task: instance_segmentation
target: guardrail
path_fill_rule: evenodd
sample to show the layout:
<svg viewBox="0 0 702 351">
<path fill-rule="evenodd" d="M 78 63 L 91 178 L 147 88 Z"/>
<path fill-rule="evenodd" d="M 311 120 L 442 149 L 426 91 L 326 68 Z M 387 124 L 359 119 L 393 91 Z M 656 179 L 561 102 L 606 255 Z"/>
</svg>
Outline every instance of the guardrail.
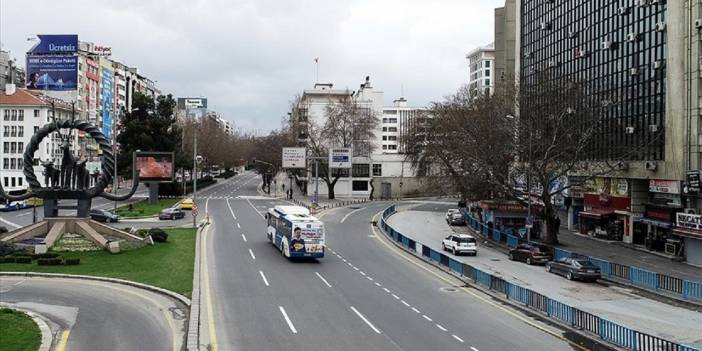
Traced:
<svg viewBox="0 0 702 351">
<path fill-rule="evenodd" d="M 506 299 L 513 300 L 552 319 L 569 326 L 597 336 L 602 340 L 629 350 L 640 351 L 656 351 L 660 350 L 681 351 L 702 351 L 697 348 L 683 345 L 635 330 L 553 299 L 534 291 L 510 282 L 462 262 L 456 260 L 402 234 L 387 224 L 386 219 L 397 211 L 394 204 L 385 209 L 382 213 L 379 225 L 384 234 L 389 237 L 406 250 L 460 277 L 469 279 L 476 284 L 492 291 L 504 294 Z M 657 280 L 656 276 L 646 271 L 639 270 L 629 274 L 645 284 L 650 284 Z M 485 228 L 485 236 L 489 238 L 487 226 L 477 226 L 473 223 L 467 223 L 475 229 L 480 228 L 481 232 Z M 508 242 L 514 243 L 514 239 L 510 239 L 510 235 L 505 234 Z M 687 288 L 698 289 L 699 294 L 700 286 Z M 500 238 L 505 233 L 500 233 Z"/>
<path fill-rule="evenodd" d="M 676 277 L 614 262 L 558 248 L 553 248 L 554 256 L 554 260 L 558 260 L 564 257 L 578 257 L 587 258 L 601 269 L 602 278 L 625 282 L 647 290 L 655 291 L 662 291 L 687 300 L 702 301 L 702 283 L 683 279 Z M 513 247 L 527 241 L 507 233 L 503 233 L 486 225 L 470 215 L 464 209 L 463 213 L 469 227 L 473 228 L 477 233 L 481 234 L 487 239 L 497 242 L 505 242 L 502 238 L 506 238 L 506 243 L 508 247 Z"/>
</svg>

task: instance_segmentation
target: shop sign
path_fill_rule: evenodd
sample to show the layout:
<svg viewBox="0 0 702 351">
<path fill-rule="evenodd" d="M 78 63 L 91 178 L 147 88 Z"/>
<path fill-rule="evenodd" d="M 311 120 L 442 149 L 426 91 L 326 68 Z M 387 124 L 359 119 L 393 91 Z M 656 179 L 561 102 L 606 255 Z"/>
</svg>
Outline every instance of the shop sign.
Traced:
<svg viewBox="0 0 702 351">
<path fill-rule="evenodd" d="M 676 180 L 658 180 L 652 179 L 649 183 L 649 192 L 663 193 L 674 194 L 680 194 L 680 182 Z"/>
<path fill-rule="evenodd" d="M 481 202 L 481 206 L 483 209 L 501 212 L 526 212 L 527 208 L 521 204 L 515 203 L 503 203 L 485 202 Z"/>
<path fill-rule="evenodd" d="M 631 198 L 622 196 L 615 196 L 607 194 L 588 193 L 584 195 L 584 205 L 588 208 L 606 208 L 616 210 L 627 211 L 631 211 Z"/>
<path fill-rule="evenodd" d="M 700 171 L 698 170 L 694 170 L 692 171 L 688 171 L 687 174 L 687 180 L 686 189 L 685 193 L 690 194 L 696 194 L 700 192 Z"/>
<path fill-rule="evenodd" d="M 672 221 L 672 217 L 671 213 L 662 211 L 650 210 L 646 210 L 645 213 L 645 217 L 652 219 L 660 220 L 663 221 L 670 222 Z"/>
<path fill-rule="evenodd" d="M 702 215 L 692 214 L 687 214 L 682 212 L 677 214 L 677 226 L 679 227 L 691 229 L 702 230 Z"/>
</svg>

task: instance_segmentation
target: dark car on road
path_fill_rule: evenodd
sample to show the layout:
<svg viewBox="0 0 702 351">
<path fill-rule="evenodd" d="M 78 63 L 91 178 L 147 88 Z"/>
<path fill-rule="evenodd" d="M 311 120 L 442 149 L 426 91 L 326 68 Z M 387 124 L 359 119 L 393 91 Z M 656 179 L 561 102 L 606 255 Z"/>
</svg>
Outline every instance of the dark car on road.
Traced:
<svg viewBox="0 0 702 351">
<path fill-rule="evenodd" d="M 159 219 L 162 220 L 171 220 L 180 219 L 185 217 L 185 212 L 179 208 L 168 208 L 161 210 L 159 214 Z"/>
<path fill-rule="evenodd" d="M 525 244 L 521 244 L 516 247 L 510 250 L 508 256 L 510 260 L 519 261 L 525 262 L 530 265 L 535 264 L 546 264 L 547 262 L 552 260 L 552 254 L 550 248 L 546 246 L 542 245 Z"/>
<path fill-rule="evenodd" d="M 586 258 L 565 257 L 555 261 L 546 263 L 546 271 L 564 276 L 570 280 L 596 281 L 596 280 L 601 278 L 600 268 Z"/>
<path fill-rule="evenodd" d="M 458 226 L 465 225 L 465 221 L 464 217 L 460 212 L 458 209 L 449 209 L 446 214 L 446 220 L 447 224 L 452 225 L 456 225 Z"/>
<path fill-rule="evenodd" d="M 100 222 L 108 222 L 106 223 L 114 222 L 118 222 L 119 220 L 119 216 L 108 211 L 99 209 L 93 209 L 91 210 L 90 211 L 90 218 L 93 220 Z"/>
</svg>

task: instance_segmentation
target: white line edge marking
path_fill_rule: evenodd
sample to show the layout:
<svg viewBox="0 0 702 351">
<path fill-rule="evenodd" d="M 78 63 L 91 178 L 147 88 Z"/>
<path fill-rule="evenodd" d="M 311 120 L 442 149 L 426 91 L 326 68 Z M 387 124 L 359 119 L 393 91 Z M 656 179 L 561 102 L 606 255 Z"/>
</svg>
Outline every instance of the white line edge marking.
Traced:
<svg viewBox="0 0 702 351">
<path fill-rule="evenodd" d="M 237 220 L 237 218 L 230 204 L 229 199 L 227 199 L 225 200 L 232 216 L 233 216 L 234 220 Z"/>
<path fill-rule="evenodd" d="M 382 289 L 387 293 L 390 293 L 391 291 L 389 289 L 385 288 Z"/>
<path fill-rule="evenodd" d="M 375 285 L 379 287 L 381 286 L 381 284 L 377 282 L 375 282 Z"/>
<path fill-rule="evenodd" d="M 437 328 L 445 332 L 447 331 L 447 329 L 443 327 L 443 326 L 437 323 L 438 324 L 435 324 Z"/>
<path fill-rule="evenodd" d="M 462 343 L 464 342 L 464 340 L 457 336 L 458 335 L 452 334 L 452 337 L 458 341 Z"/>
<path fill-rule="evenodd" d="M 236 224 L 238 229 L 239 228 L 240 230 L 241 227 L 239 223 L 237 222 Z"/>
<path fill-rule="evenodd" d="M 370 281 L 373 281 L 373 278 L 369 276 L 365 277 Z"/>
<path fill-rule="evenodd" d="M 353 269 L 357 271 L 359 271 L 361 270 L 357 267 L 353 266 Z"/>
<path fill-rule="evenodd" d="M 354 307 L 352 306 L 349 307 L 372 329 L 378 334 L 381 334 L 381 331 L 376 328 L 369 320 Z"/>
<path fill-rule="evenodd" d="M 362 276 L 366 276 L 366 273 L 362 271 L 360 271 L 360 273 Z"/>
<path fill-rule="evenodd" d="M 253 259 L 255 260 L 256 258 L 252 250 L 253 249 L 249 249 L 249 252 L 252 258 Z"/>
<path fill-rule="evenodd" d="M 207 200 L 205 202 L 205 212 L 207 215 L 208 211 L 208 207 L 209 201 L 211 199 L 207 198 Z"/>
<path fill-rule="evenodd" d="M 265 220 L 265 218 L 256 208 L 247 197 L 246 199 L 248 203 L 261 218 Z"/>
<path fill-rule="evenodd" d="M 400 297 L 399 296 L 395 294 L 391 294 L 395 299 L 400 300 Z"/>
<path fill-rule="evenodd" d="M 405 302 L 407 301 L 401 300 L 401 303 L 406 306 L 409 307 L 410 307 L 409 303 Z"/>
<path fill-rule="evenodd" d="M 262 279 L 266 286 L 270 286 L 270 285 L 268 281 L 263 272 L 263 271 L 260 270 L 259 272 Z"/>
<path fill-rule="evenodd" d="M 476 351 L 480 351 L 476 348 L 471 346 L 471 350 Z"/>
<path fill-rule="evenodd" d="M 364 209 L 366 208 L 364 207 L 360 208 L 359 208 L 352 211 L 347 214 L 341 219 L 340 223 L 344 223 L 347 218 L 354 213 Z"/>
<path fill-rule="evenodd" d="M 321 273 L 316 272 L 315 273 L 319 278 L 320 279 L 324 282 L 325 285 L 328 285 L 326 286 L 330 288 L 332 287 L 326 279 L 319 274 Z"/>
<path fill-rule="evenodd" d="M 247 239 L 244 233 L 242 233 L 241 236 L 244 242 L 247 242 Z"/>
<path fill-rule="evenodd" d="M 429 317 L 427 315 L 423 315 L 423 319 L 424 318 L 428 321 L 432 322 L 433 320 Z"/>
<path fill-rule="evenodd" d="M 421 313 L 417 308 L 413 307 L 412 306 L 412 310 L 418 314 Z"/>
<path fill-rule="evenodd" d="M 21 226 L 12 222 L 9 221 L 1 217 L 0 216 L 0 221 L 9 225 L 16 228 L 21 228 Z"/>
<path fill-rule="evenodd" d="M 279 306 L 279 309 L 288 325 L 290 329 L 293 334 L 297 334 L 297 331 L 288 315 L 287 314 L 285 310 L 282 306 Z"/>
</svg>

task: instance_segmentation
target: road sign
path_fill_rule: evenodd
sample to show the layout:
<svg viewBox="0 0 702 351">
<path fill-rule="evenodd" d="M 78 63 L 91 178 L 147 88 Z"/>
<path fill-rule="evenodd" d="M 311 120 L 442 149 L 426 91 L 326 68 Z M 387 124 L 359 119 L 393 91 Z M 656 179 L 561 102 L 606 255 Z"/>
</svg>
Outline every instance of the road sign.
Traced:
<svg viewBox="0 0 702 351">
<path fill-rule="evenodd" d="M 284 147 L 282 150 L 282 167 L 287 169 L 298 168 L 306 169 L 306 148 L 288 147 Z"/>
<path fill-rule="evenodd" d="M 193 206 L 191 212 L 193 217 L 197 216 L 198 212 L 198 208 L 196 204 L 193 204 Z"/>
<path fill-rule="evenodd" d="M 331 148 L 329 154 L 329 162 L 330 168 L 352 168 L 352 148 Z"/>
</svg>

